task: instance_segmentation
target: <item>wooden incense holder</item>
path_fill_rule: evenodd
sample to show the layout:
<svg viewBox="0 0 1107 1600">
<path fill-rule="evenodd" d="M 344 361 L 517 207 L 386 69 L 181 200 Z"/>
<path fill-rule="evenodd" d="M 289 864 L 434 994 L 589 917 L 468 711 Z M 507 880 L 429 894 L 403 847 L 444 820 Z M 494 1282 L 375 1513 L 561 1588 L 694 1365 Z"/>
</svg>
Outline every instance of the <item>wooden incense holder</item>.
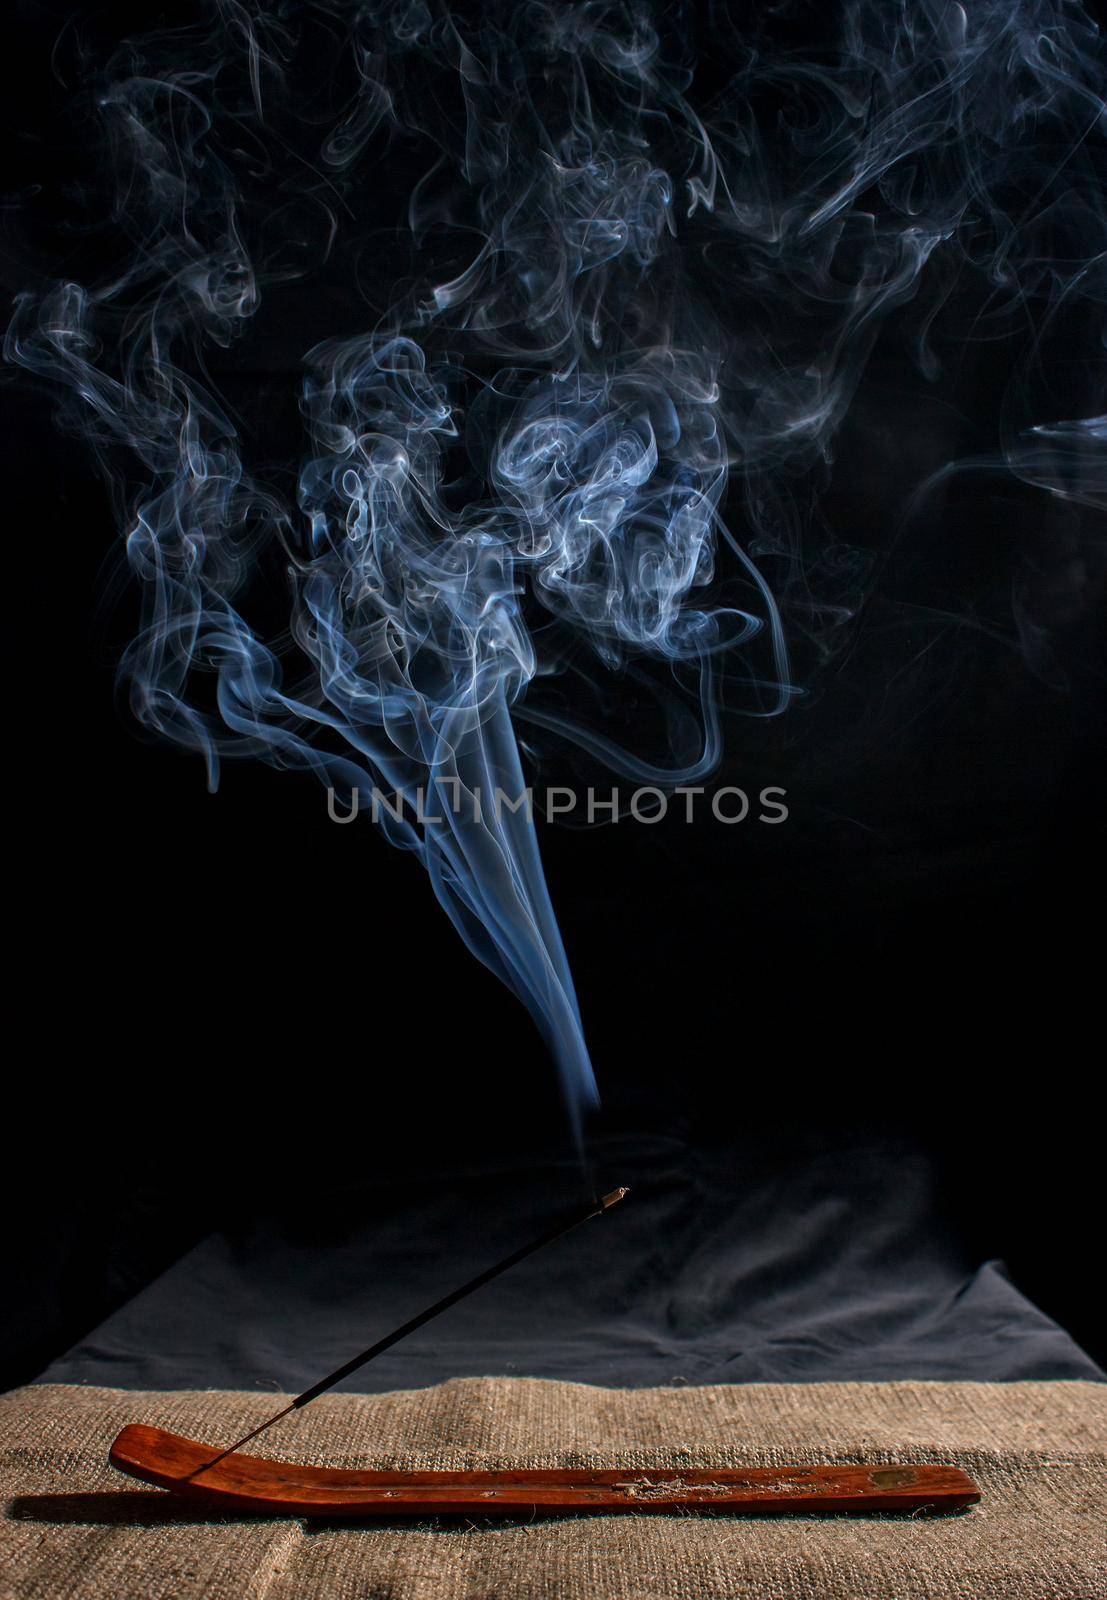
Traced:
<svg viewBox="0 0 1107 1600">
<path fill-rule="evenodd" d="M 536 1469 L 449 1471 L 346 1470 L 300 1465 L 231 1453 L 205 1472 L 199 1470 L 214 1459 L 212 1447 L 146 1425 L 125 1426 L 111 1447 L 109 1459 L 121 1472 L 211 1508 L 297 1517 L 432 1517 L 438 1515 L 530 1517 L 537 1515 L 715 1512 L 731 1515 L 936 1512 L 958 1510 L 980 1500 L 978 1487 L 958 1468 L 941 1465 L 860 1465 L 711 1470 L 682 1468 Z"/>
</svg>

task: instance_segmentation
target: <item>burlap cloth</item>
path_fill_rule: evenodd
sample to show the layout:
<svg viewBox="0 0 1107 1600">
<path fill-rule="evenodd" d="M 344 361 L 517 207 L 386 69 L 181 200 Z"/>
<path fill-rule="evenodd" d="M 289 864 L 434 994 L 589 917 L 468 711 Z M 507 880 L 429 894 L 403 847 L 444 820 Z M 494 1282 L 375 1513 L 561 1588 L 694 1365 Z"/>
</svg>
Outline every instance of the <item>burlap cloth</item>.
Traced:
<svg viewBox="0 0 1107 1600">
<path fill-rule="evenodd" d="M 626 1391 L 539 1380 L 465 1379 L 418 1392 L 323 1398 L 270 1433 L 264 1453 L 312 1463 L 351 1466 L 695 1464 L 709 1467 L 868 1460 L 949 1461 L 968 1469 L 984 1492 L 980 1507 L 941 1519 L 776 1519 L 616 1516 L 509 1525 L 344 1525 L 207 1517 L 115 1474 L 105 1463 L 109 1442 L 124 1422 L 147 1421 L 214 1443 L 226 1443 L 274 1410 L 278 1396 L 221 1392 L 146 1393 L 59 1385 L 31 1387 L 0 1397 L 4 1516 L 0 1531 L 0 1595 L 5 1599 L 187 1600 L 317 1600 L 634 1600 L 644 1596 L 677 1600 L 1095 1600 L 1107 1596 L 1107 1385 L 1084 1382 L 759 1385 Z"/>
</svg>

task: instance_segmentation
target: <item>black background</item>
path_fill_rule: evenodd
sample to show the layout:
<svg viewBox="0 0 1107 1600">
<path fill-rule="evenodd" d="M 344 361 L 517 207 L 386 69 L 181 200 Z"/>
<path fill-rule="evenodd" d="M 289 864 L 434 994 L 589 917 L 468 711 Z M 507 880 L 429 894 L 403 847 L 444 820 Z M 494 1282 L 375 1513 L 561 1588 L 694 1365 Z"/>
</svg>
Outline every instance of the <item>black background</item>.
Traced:
<svg viewBox="0 0 1107 1600">
<path fill-rule="evenodd" d="M 912 487 L 942 460 L 979 451 L 992 436 L 1005 357 L 985 351 L 952 393 L 913 386 L 892 331 L 882 342 L 842 442 L 824 513 L 852 544 L 879 552 L 878 582 L 845 650 L 808 700 L 776 723 L 733 721 L 720 782 L 788 790 L 789 822 L 542 829 L 541 840 L 611 1127 L 726 1126 L 782 1137 L 880 1124 L 917 1135 L 943 1168 L 950 1210 L 978 1255 L 1002 1255 L 1020 1286 L 1101 1361 L 1107 1360 L 1101 1289 L 1102 1153 L 1102 569 L 1085 568 L 1078 601 L 1057 625 L 1059 666 L 1044 679 L 1011 643 L 1010 595 L 1022 571 L 1064 566 L 1072 521 L 1034 489 L 969 488 L 949 496 L 940 521 L 903 518 Z M 414 861 L 393 851 L 366 825 L 335 827 L 312 779 L 232 763 L 212 796 L 200 762 L 140 737 L 114 675 L 137 612 L 106 493 L 80 443 L 56 431 L 50 395 L 8 372 L 3 379 L 6 560 L 9 1062 L 4 1100 L 7 1258 L 6 1382 L 27 1378 L 211 1223 L 250 1203 L 290 1154 L 288 1181 L 323 1190 L 339 1172 L 464 1161 L 479 1149 L 567 1142 L 555 1075 L 524 1013 L 461 948 Z M 44 259 L 65 272 L 64 187 L 82 162 L 48 58 L 64 9 L 20 5 L 4 37 L 3 70 L 11 196 L 40 191 L 8 214 L 2 274 L 10 292 L 36 282 Z"/>
</svg>

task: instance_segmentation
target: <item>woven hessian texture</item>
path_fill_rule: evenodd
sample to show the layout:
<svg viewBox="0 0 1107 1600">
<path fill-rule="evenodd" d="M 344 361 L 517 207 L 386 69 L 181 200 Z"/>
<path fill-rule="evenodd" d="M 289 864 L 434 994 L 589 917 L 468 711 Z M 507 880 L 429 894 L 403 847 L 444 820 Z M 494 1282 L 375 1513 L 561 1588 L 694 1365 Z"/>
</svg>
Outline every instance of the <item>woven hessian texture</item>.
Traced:
<svg viewBox="0 0 1107 1600">
<path fill-rule="evenodd" d="M 151 1393 L 55 1385 L 34 1386 L 0 1397 L 4 1514 L 0 1547 L 0 1593 L 4 1600 L 171 1600 L 508 1600 L 975 1600 L 1107 1600 L 1107 1385 L 1083 1382 L 759 1385 L 626 1391 L 539 1380 L 463 1379 L 433 1389 L 376 1396 L 327 1396 L 279 1425 L 264 1440 L 265 1455 L 346 1467 L 725 1466 L 940 1460 L 966 1468 L 984 1491 L 980 1507 L 942 1518 L 771 1518 L 607 1516 L 515 1525 L 315 1525 L 292 1521 L 210 1517 L 113 1473 L 105 1461 L 111 1439 L 126 1422 L 147 1422 L 218 1445 L 229 1442 L 277 1408 L 279 1396 L 222 1392 Z"/>
</svg>

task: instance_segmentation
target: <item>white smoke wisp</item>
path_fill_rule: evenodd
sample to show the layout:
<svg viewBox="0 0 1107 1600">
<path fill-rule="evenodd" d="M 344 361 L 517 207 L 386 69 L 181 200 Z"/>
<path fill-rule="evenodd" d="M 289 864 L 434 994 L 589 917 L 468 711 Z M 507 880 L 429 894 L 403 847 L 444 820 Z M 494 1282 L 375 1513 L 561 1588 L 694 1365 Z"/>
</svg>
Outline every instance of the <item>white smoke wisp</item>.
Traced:
<svg viewBox="0 0 1107 1600">
<path fill-rule="evenodd" d="M 407 3 L 254 5 L 224 0 L 193 28 L 153 35 L 84 70 L 103 139 L 119 265 L 96 282 L 47 284 L 20 297 L 7 341 L 8 360 L 48 380 L 113 480 L 145 615 L 123 665 L 136 715 L 148 728 L 204 755 L 214 786 L 222 760 L 247 756 L 313 772 L 341 793 L 447 794 L 433 815 L 383 817 L 391 840 L 416 853 L 467 946 L 528 1006 L 555 1057 L 577 1123 L 596 1095 L 574 989 L 528 816 L 457 805 L 458 796 L 523 792 L 519 728 L 560 740 L 643 782 L 673 785 L 704 777 L 718 763 L 727 716 L 778 716 L 841 646 L 866 591 L 866 561 L 846 562 L 835 593 L 820 592 L 818 487 L 877 335 L 892 312 L 917 307 L 916 361 L 924 375 L 936 364 L 932 330 L 962 278 L 988 285 L 984 338 L 1033 315 L 1043 338 L 1078 309 L 1101 339 L 1105 281 L 1103 43 L 1081 8 L 1062 0 L 960 5 L 853 0 L 825 18 L 806 52 L 738 12 L 599 3 L 456 6 Z M 338 325 L 301 349 L 298 464 L 250 461 L 253 433 L 220 391 L 232 349 L 258 346 L 304 305 L 313 328 L 330 303 Z M 1003 470 L 1085 500 L 1103 480 L 1103 420 L 1046 411 L 1031 361 L 1012 385 L 1024 418 L 1008 433 Z M 605 683 L 655 700 L 666 729 L 664 750 L 635 745 L 580 702 Z M 287 583 L 288 617 L 280 628 L 254 610 L 258 574 Z"/>
</svg>

